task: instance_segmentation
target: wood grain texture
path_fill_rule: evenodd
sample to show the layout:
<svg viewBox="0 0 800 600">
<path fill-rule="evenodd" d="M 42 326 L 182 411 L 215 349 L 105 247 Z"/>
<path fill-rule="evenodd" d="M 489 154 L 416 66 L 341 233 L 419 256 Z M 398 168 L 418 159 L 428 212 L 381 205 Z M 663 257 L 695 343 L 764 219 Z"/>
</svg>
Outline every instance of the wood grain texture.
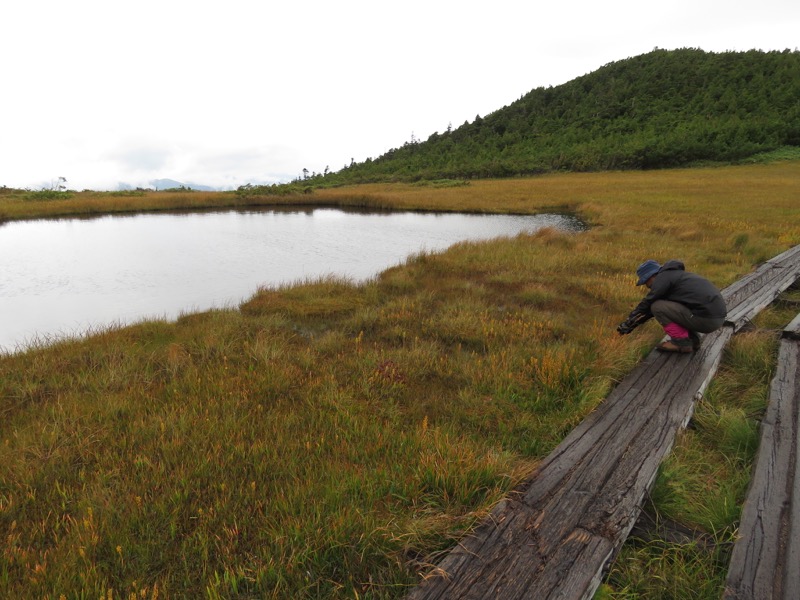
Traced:
<svg viewBox="0 0 800 600">
<path fill-rule="evenodd" d="M 795 599 L 800 597 L 800 463 L 798 459 L 798 445 L 800 436 L 800 341 L 787 337 L 781 341 L 776 372 L 771 384 L 769 405 L 761 425 L 761 440 L 748 494 L 743 508 L 738 538 L 732 554 L 724 598 L 740 600 L 760 600 Z M 792 327 L 800 320 L 794 319 Z"/>
<path fill-rule="evenodd" d="M 800 314 L 798 314 L 789 324 L 783 331 L 782 335 L 784 338 L 795 339 L 795 340 L 800 339 Z"/>
<path fill-rule="evenodd" d="M 723 348 L 734 332 L 730 326 L 707 336 L 701 351 L 694 355 L 652 353 L 538 466 L 526 488 L 497 506 L 486 521 L 443 560 L 435 573 L 414 590 L 408 599 L 479 598 L 590 598 L 601 581 L 603 569 L 618 551 L 636 521 L 644 497 L 664 456 L 670 451 L 677 431 L 688 422 L 696 397 L 718 365 Z"/>
<path fill-rule="evenodd" d="M 690 420 L 695 404 L 716 372 L 724 348 L 734 333 L 800 277 L 800 245 L 759 266 L 754 272 L 723 291 L 730 313 L 726 326 L 705 337 L 701 351 L 688 355 L 651 352 L 610 394 L 600 406 L 578 425 L 538 467 L 519 490 L 497 505 L 475 531 L 460 542 L 408 596 L 410 600 L 591 598 L 601 583 L 604 571 L 621 547 L 637 519 L 644 497 L 656 476 L 659 465 L 672 448 L 676 434 Z"/>
<path fill-rule="evenodd" d="M 746 324 L 761 310 L 770 304 L 777 296 L 790 287 L 800 278 L 800 244 L 759 265 L 753 272 L 734 283 L 722 292 L 727 304 L 728 312 L 727 322 L 734 326 L 736 331 Z"/>
</svg>

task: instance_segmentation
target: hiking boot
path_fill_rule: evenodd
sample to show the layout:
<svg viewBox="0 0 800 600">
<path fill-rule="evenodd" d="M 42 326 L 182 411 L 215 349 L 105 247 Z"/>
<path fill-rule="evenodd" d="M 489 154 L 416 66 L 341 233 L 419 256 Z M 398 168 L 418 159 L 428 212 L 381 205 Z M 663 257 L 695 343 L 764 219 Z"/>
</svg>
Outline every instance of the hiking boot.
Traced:
<svg viewBox="0 0 800 600">
<path fill-rule="evenodd" d="M 656 346 L 656 349 L 663 352 L 686 353 L 691 353 L 693 350 L 693 344 L 691 338 L 686 338 L 676 339 L 672 338 Z"/>
<path fill-rule="evenodd" d="M 702 343 L 699 335 L 695 331 L 690 331 L 689 333 L 692 344 L 692 350 L 696 352 L 700 349 Z"/>
</svg>

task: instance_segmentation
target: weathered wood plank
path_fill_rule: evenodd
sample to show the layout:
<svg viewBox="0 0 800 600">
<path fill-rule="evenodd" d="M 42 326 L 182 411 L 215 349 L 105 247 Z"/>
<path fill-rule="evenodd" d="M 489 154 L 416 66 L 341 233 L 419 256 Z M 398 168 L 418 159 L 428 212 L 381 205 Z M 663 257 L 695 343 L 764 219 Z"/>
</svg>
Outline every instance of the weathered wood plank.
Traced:
<svg viewBox="0 0 800 600">
<path fill-rule="evenodd" d="M 756 267 L 753 271 L 727 287 L 723 292 L 726 297 L 729 309 L 734 307 L 740 302 L 748 297 L 763 284 L 775 278 L 777 269 L 796 268 L 800 251 L 800 245 L 791 248 Z"/>
<path fill-rule="evenodd" d="M 784 270 L 777 273 L 777 277 L 763 286 L 752 294 L 748 301 L 739 303 L 728 311 L 727 322 L 735 324 L 737 330 L 746 324 L 753 318 L 764 308 L 769 305 L 796 280 L 798 274 L 790 270 Z"/>
<path fill-rule="evenodd" d="M 800 244 L 760 265 L 749 275 L 734 283 L 723 291 L 728 309 L 727 321 L 732 324 L 737 331 L 765 307 L 775 300 L 778 295 L 793 285 L 800 277 Z"/>
<path fill-rule="evenodd" d="M 800 461 L 797 456 L 800 439 L 800 342 L 789 338 L 781 340 L 777 369 L 771 385 L 769 405 L 761 425 L 761 439 L 750 487 L 743 509 L 739 530 L 739 537 L 732 553 L 724 598 L 740 600 L 765 600 L 797 598 L 800 593 Z M 793 329 L 800 320 L 800 314 L 789 327 Z"/>
<path fill-rule="evenodd" d="M 736 330 L 800 276 L 800 245 L 764 264 L 722 293 L 735 315 L 724 328 L 705 337 L 702 349 L 693 355 L 650 354 L 612 392 L 539 466 L 520 490 L 496 506 L 485 521 L 450 552 L 430 575 L 408 595 L 408 600 L 562 598 L 590 598 L 599 585 L 606 565 L 616 554 L 635 523 L 644 496 L 651 485 L 663 458 L 671 449 L 676 434 L 691 418 L 695 400 L 701 396 L 717 369 L 725 345 Z"/>
<path fill-rule="evenodd" d="M 800 339 L 800 314 L 798 314 L 789 324 L 783 331 L 783 337 L 793 339 Z"/>
<path fill-rule="evenodd" d="M 442 561 L 436 573 L 410 593 L 409 599 L 547 598 L 552 597 L 575 598 L 591 597 L 601 580 L 603 568 L 614 555 L 637 520 L 642 499 L 656 474 L 659 464 L 671 448 L 677 431 L 689 421 L 695 398 L 707 384 L 719 362 L 723 348 L 733 333 L 730 326 L 707 336 L 703 348 L 695 356 L 651 353 L 611 395 L 586 419 L 537 467 L 528 486 L 493 510 L 489 518 Z"/>
</svg>

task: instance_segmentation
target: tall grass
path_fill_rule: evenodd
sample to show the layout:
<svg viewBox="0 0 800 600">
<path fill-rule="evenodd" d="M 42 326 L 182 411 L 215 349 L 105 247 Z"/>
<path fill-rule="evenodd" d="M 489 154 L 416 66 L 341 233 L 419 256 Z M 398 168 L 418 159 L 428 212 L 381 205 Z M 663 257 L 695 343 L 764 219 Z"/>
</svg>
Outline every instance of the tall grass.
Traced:
<svg viewBox="0 0 800 600">
<path fill-rule="evenodd" d="M 798 313 L 795 303 L 782 304 L 780 300 L 755 319 L 756 329 L 736 335 L 725 351 L 718 374 L 697 406 L 691 427 L 680 436 L 673 452 L 662 465 L 646 508 L 658 518 L 678 522 L 696 532 L 696 539 L 681 544 L 658 539 L 643 543 L 635 538 L 628 541 L 616 562 L 598 598 L 681 598 L 716 599 L 722 596 L 732 546 L 735 541 L 742 503 L 746 495 L 759 442 L 759 423 L 766 409 L 778 348 L 777 329 L 784 327 Z M 782 297 L 791 301 L 800 298 L 800 293 L 791 290 Z"/>
<path fill-rule="evenodd" d="M 745 167 L 651 173 L 617 173 L 474 182 L 462 187 L 369 186 L 312 193 L 317 202 L 421 209 L 527 213 L 555 207 L 571 208 L 594 225 L 581 235 L 548 231 L 479 243 L 464 243 L 438 254 L 422 253 L 362 284 L 331 278 L 260 290 L 238 309 L 186 315 L 174 322 L 152 321 L 0 357 L 0 597 L 398 598 L 572 429 L 663 334 L 651 324 L 622 339 L 614 330 L 640 296 L 631 271 L 645 258 L 680 258 L 724 287 L 759 261 L 800 242 L 800 210 L 794 194 L 800 162 Z M 152 208 L 161 198 L 100 198 L 79 210 Z M 693 519 L 725 528 L 731 517 L 696 509 Z M 724 484 L 736 463 L 702 457 L 719 469 Z M 722 409 L 712 409 L 700 437 L 711 437 Z M 729 438 L 727 448 L 750 448 L 747 435 Z M 0 215 L 11 210 L 3 198 Z"/>
<path fill-rule="evenodd" d="M 307 200 L 301 196 L 294 197 L 246 198 L 238 196 L 233 192 L 172 192 L 168 191 L 154 192 L 135 191 L 131 192 L 94 192 L 90 191 L 78 192 L 24 192 L 15 190 L 0 196 L 0 221 L 34 218 L 56 218 L 60 217 L 128 213 L 144 211 L 166 211 L 232 208 L 264 205 L 278 205 Z"/>
</svg>

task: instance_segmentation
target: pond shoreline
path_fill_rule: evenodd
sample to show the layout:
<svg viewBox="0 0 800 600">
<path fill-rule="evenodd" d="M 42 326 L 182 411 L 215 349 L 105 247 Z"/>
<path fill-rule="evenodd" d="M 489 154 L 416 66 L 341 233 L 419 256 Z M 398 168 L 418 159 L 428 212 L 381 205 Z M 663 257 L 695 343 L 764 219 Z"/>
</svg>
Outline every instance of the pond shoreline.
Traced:
<svg viewBox="0 0 800 600">
<path fill-rule="evenodd" d="M 344 208 L 284 207 L 276 208 L 222 208 L 20 220 L 0 228 L 0 268 L 5 275 L 0 297 L 0 347 L 15 346 L 40 336 L 69 335 L 119 322 L 130 323 L 159 314 L 171 320 L 186 312 L 238 305 L 262 287 L 291 284 L 329 275 L 362 281 L 421 252 L 442 251 L 454 243 L 530 233 L 547 226 L 572 231 L 583 231 L 586 225 L 573 216 L 548 214 L 532 215 L 493 215 Z"/>
</svg>

